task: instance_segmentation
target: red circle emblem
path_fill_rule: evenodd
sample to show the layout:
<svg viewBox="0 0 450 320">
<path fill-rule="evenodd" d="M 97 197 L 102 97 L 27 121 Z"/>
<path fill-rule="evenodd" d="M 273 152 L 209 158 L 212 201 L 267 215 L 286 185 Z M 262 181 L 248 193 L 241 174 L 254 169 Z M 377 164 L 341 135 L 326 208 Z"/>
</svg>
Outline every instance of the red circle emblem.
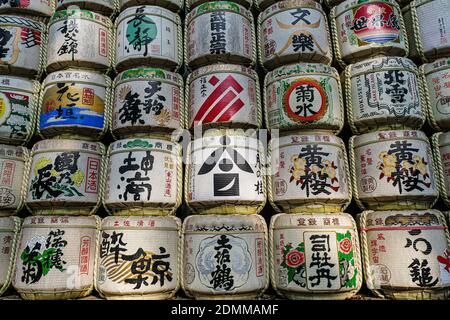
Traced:
<svg viewBox="0 0 450 320">
<path fill-rule="evenodd" d="M 305 259 L 305 257 L 304 253 L 296 250 L 289 252 L 286 256 L 286 264 L 290 267 L 297 267 L 304 263 Z"/>
<path fill-rule="evenodd" d="M 350 253 L 350 252 L 352 248 L 352 244 L 349 238 L 345 238 L 341 240 L 339 244 L 340 251 L 346 254 Z"/>
<path fill-rule="evenodd" d="M 293 121 L 314 121 L 323 117 L 327 109 L 327 99 L 325 91 L 319 82 L 313 79 L 306 78 L 293 82 L 284 95 L 284 107 L 287 114 Z"/>
</svg>

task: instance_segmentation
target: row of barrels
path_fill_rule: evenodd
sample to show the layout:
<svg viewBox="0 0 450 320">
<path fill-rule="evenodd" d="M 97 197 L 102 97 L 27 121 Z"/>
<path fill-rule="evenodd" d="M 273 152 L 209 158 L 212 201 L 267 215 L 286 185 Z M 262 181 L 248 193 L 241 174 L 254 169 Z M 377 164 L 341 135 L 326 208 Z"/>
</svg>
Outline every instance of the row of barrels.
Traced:
<svg viewBox="0 0 450 320">
<path fill-rule="evenodd" d="M 262 295 L 271 281 L 273 288 L 283 297 L 294 299 L 339 299 L 350 298 L 359 292 L 364 279 L 368 288 L 377 296 L 398 299 L 446 299 L 450 293 L 448 283 L 450 260 L 448 248 L 449 235 L 444 215 L 436 210 L 399 211 L 365 211 L 357 217 L 357 223 L 349 214 L 279 214 L 272 217 L 269 229 L 264 219 L 257 215 L 214 215 L 190 216 L 182 223 L 177 217 L 108 217 L 102 220 L 98 217 L 48 216 L 27 217 L 22 224 L 19 218 L 0 218 L 0 237 L 3 251 L 8 251 L 7 259 L 0 260 L 0 289 L 5 290 L 11 282 L 23 299 L 66 299 L 83 297 L 90 294 L 94 287 L 105 299 L 167 299 L 173 297 L 181 287 L 188 296 L 198 299 L 220 298 L 225 299 L 250 299 Z"/>
</svg>

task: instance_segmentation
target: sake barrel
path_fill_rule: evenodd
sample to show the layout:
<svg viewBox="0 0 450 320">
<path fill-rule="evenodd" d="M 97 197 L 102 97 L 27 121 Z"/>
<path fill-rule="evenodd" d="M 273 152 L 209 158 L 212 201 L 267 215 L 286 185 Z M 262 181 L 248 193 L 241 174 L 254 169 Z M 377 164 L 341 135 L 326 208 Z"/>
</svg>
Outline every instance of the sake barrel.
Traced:
<svg viewBox="0 0 450 320">
<path fill-rule="evenodd" d="M 220 64 L 215 64 L 210 66 L 200 68 L 190 73 L 187 80 L 186 91 L 187 103 L 185 107 L 188 109 L 186 112 L 188 122 L 185 127 L 192 129 L 195 126 L 200 125 L 204 128 L 253 128 L 262 126 L 262 112 L 258 74 L 253 69 L 238 65 Z"/>
<path fill-rule="evenodd" d="M 266 75 L 264 85 L 265 89 L 264 96 L 265 114 L 267 127 L 270 129 L 278 129 L 283 131 L 317 129 L 326 130 L 336 134 L 340 132 L 344 123 L 344 114 L 343 99 L 341 93 L 341 86 L 338 72 L 332 67 L 322 64 L 317 64 L 310 63 L 306 64 L 299 64 L 284 66 L 276 69 Z"/>
<path fill-rule="evenodd" d="M 41 16 L 45 16 L 47 17 L 52 15 L 54 11 L 54 0 L 26 1 L 14 1 L 8 0 L 10 1 L 1 1 L 0 6 L 0 14 L 7 13 L 11 13 L 13 12 L 19 14 L 28 14 Z"/>
<path fill-rule="evenodd" d="M 450 83 L 448 80 L 450 77 L 450 59 L 446 58 L 436 60 L 432 63 L 422 65 L 420 69 L 423 80 L 427 111 L 427 120 L 431 127 L 436 131 L 445 131 L 450 130 Z"/>
<path fill-rule="evenodd" d="M 109 109 L 111 91 L 111 79 L 107 76 L 93 71 L 74 69 L 66 69 L 68 70 L 54 72 L 48 75 L 42 84 L 40 118 L 38 130 L 45 138 L 51 138 L 57 136 L 63 136 L 71 138 L 76 137 L 91 140 L 99 140 L 103 135 L 108 127 L 107 118 L 107 112 Z"/>
<path fill-rule="evenodd" d="M 95 287 L 102 297 L 109 299 L 171 299 L 179 288 L 180 279 L 181 247 L 181 220 L 175 217 L 165 217 L 125 216 L 123 217 L 107 217 L 102 221 L 100 245 L 95 283 Z"/>
<path fill-rule="evenodd" d="M 446 31 L 450 26 L 450 2 L 445 0 L 416 0 L 411 2 L 408 6 L 403 9 L 403 14 L 409 42 L 410 46 L 410 57 L 416 59 L 420 59 L 424 62 L 431 62 L 436 59 L 450 56 L 450 34 Z"/>
<path fill-rule="evenodd" d="M 34 133 L 40 86 L 40 82 L 21 77 L 11 76 L 0 76 L 0 142 L 15 145 L 22 145 L 27 143 Z"/>
<path fill-rule="evenodd" d="M 350 162 L 350 168 L 353 180 L 353 196 L 361 209 L 388 210 L 413 209 L 428 209 L 433 205 L 438 196 L 431 148 L 426 135 L 422 131 L 408 130 L 395 130 L 391 131 L 381 131 L 352 137 L 349 142 Z"/>
<path fill-rule="evenodd" d="M 326 14 L 318 2 L 311 0 L 291 0 L 278 2 L 265 10 L 258 16 L 259 52 L 260 63 L 266 68 L 270 70 L 286 64 L 302 62 L 317 62 L 327 64 L 331 64 L 332 58 L 332 48 L 327 19 Z"/>
<path fill-rule="evenodd" d="M 184 127 L 183 113 L 184 111 L 184 95 L 183 78 L 178 74 L 156 68 L 146 67 L 142 67 L 123 71 L 115 78 L 114 85 L 114 96 L 112 106 L 111 132 L 114 137 L 125 138 L 130 136 L 153 134 L 169 134 L 175 130 Z"/>
<path fill-rule="evenodd" d="M 56 0 L 56 10 L 62 10 L 70 8 L 72 6 L 76 7 L 80 9 L 90 10 L 102 14 L 107 15 L 107 16 L 112 14 L 115 8 L 114 0 Z"/>
<path fill-rule="evenodd" d="M 185 183 L 185 201 L 192 211 L 203 214 L 214 213 L 228 214 L 232 213 L 243 214 L 254 214 L 260 212 L 264 206 L 266 201 L 265 169 L 265 155 L 262 144 L 259 140 L 247 134 L 232 130 L 216 130 L 190 142 L 187 153 L 187 161 Z"/>
<path fill-rule="evenodd" d="M 186 6 L 187 10 L 191 10 L 195 7 L 201 4 L 208 2 L 208 0 L 186 0 Z M 248 9 L 252 6 L 253 0 L 233 0 L 230 2 L 236 3 Z"/>
<path fill-rule="evenodd" d="M 177 208 L 182 204 L 182 168 L 181 147 L 178 143 L 157 139 L 134 138 L 116 141 L 110 145 L 108 152 L 108 160 L 104 200 L 104 205 L 113 215 L 163 215 L 174 214 Z"/>
<path fill-rule="evenodd" d="M 447 207 L 450 208 L 450 142 L 450 132 L 445 132 L 443 133 L 437 133 L 433 135 L 432 139 L 432 143 L 435 163 L 436 167 L 436 171 L 439 193 L 441 198 L 444 202 Z"/>
<path fill-rule="evenodd" d="M 271 139 L 270 157 L 271 161 L 270 167 L 272 171 L 269 176 L 268 188 L 269 200 L 276 211 L 289 213 L 296 212 L 339 212 L 345 209 L 350 202 L 351 196 L 350 178 L 346 152 L 344 143 L 338 136 L 317 132 L 304 132 L 282 136 L 278 139 Z"/>
<path fill-rule="evenodd" d="M 37 142 L 32 149 L 32 158 L 27 190 L 26 206 L 34 214 L 49 215 L 53 214 L 74 215 L 88 215 L 94 213 L 98 206 L 100 201 L 103 187 L 101 171 L 102 165 L 102 159 L 106 149 L 101 143 L 78 140 L 58 139 L 50 139 Z"/>
<path fill-rule="evenodd" d="M 184 55 L 186 65 L 192 69 L 218 62 L 224 63 L 239 64 L 247 66 L 256 64 L 256 40 L 254 26 L 254 20 L 250 11 L 235 3 L 224 1 L 205 2 L 186 15 L 185 34 L 185 51 Z"/>
<path fill-rule="evenodd" d="M 45 25 L 36 20 L 20 16 L 0 15 L 0 53 L 0 71 L 4 74 L 24 75 L 31 78 L 39 76 L 42 70 L 45 44 L 42 43 L 45 35 Z"/>
<path fill-rule="evenodd" d="M 354 134 L 359 134 L 378 130 L 401 129 L 406 128 L 419 129 L 425 123 L 425 106 L 423 106 L 421 80 L 416 66 L 410 59 L 399 57 L 380 57 L 366 60 L 347 66 L 345 70 L 345 91 L 347 118 Z"/>
<path fill-rule="evenodd" d="M 340 64 L 344 64 L 355 63 L 364 59 L 378 55 L 393 56 L 407 56 L 408 52 L 408 42 L 401 12 L 399 6 L 395 0 L 370 0 L 366 1 L 352 0 L 347 0 L 332 8 L 330 12 L 330 21 L 335 51 L 335 56 Z"/>
<path fill-rule="evenodd" d="M 141 6 L 139 7 L 130 7 L 121 12 L 115 23 L 116 34 L 115 55 L 115 62 L 116 68 L 120 71 L 128 68 L 146 65 L 154 67 L 161 67 L 170 70 L 176 70 L 182 65 L 182 32 L 181 21 L 179 15 L 170 11 L 170 10 L 155 6 Z"/>
<path fill-rule="evenodd" d="M 28 168 L 27 163 L 30 156 L 28 149 L 21 147 L 0 144 L 0 216 L 10 215 L 20 211 L 24 203 L 24 199 L 26 192 L 26 182 L 28 178 Z"/>
<path fill-rule="evenodd" d="M 15 261 L 14 261 L 21 221 L 18 217 L 0 217 L 0 240 L 1 246 L 0 257 L 0 296 L 9 288 L 11 281 L 11 277 L 13 270 Z"/>
<path fill-rule="evenodd" d="M 127 8 L 134 6 L 145 5 L 157 5 L 161 7 L 166 8 L 175 12 L 177 12 L 183 9 L 185 1 L 183 0 L 120 0 L 116 2 L 120 6 L 120 11 L 122 11 Z"/>
<path fill-rule="evenodd" d="M 286 214 L 276 214 L 271 219 L 269 235 L 271 280 L 272 285 L 279 294 L 290 299 L 309 299 L 313 300 L 330 299 L 344 299 L 352 297 L 360 290 L 363 278 L 358 234 L 356 223 L 348 213 Z"/>
<path fill-rule="evenodd" d="M 269 283 L 267 237 L 267 227 L 263 218 L 258 215 L 206 215 L 204 216 L 190 216 L 185 219 L 183 225 L 183 239 L 182 288 L 187 295 L 196 299 L 231 299 L 235 300 L 248 299 L 253 299 L 261 295 L 267 288 Z"/>
<path fill-rule="evenodd" d="M 48 32 L 48 43 L 47 62 L 46 67 L 48 72 L 56 71 L 70 67 L 78 67 L 105 71 L 111 66 L 113 37 L 111 31 L 112 24 L 110 19 L 99 14 L 90 11 L 78 9 L 69 9 L 65 10 L 57 11 L 52 17 L 49 23 Z"/>
<path fill-rule="evenodd" d="M 25 218 L 22 229 L 16 257 L 16 264 L 12 282 L 14 287 L 23 299 L 30 300 L 53 300 L 74 299 L 87 296 L 93 291 L 95 263 L 97 255 L 101 220 L 98 216 L 83 217 L 61 216 L 35 216 Z"/>
<path fill-rule="evenodd" d="M 427 300 L 448 299 L 450 291 L 449 252 L 449 236 L 444 216 L 439 210 L 419 210 L 417 211 L 366 211 L 359 215 L 360 233 L 366 284 L 371 291 L 378 296 L 394 299 Z"/>
</svg>

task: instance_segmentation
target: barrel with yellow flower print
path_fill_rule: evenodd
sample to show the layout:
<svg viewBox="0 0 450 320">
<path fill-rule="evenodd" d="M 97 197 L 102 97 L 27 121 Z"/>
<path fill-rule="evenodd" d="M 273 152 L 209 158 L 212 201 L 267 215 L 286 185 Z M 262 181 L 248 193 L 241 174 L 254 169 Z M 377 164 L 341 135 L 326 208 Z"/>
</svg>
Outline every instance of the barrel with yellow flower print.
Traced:
<svg viewBox="0 0 450 320">
<path fill-rule="evenodd" d="M 351 216 L 345 213 L 287 214 L 282 213 L 273 216 L 271 220 L 269 237 L 271 278 L 272 285 L 279 294 L 290 299 L 309 299 L 313 300 L 326 299 L 344 299 L 352 297 L 360 290 L 362 283 L 362 270 L 358 234 L 355 222 Z"/>
<path fill-rule="evenodd" d="M 427 137 L 424 132 L 413 130 L 395 130 L 391 131 L 380 131 L 352 137 L 349 142 L 349 154 L 352 177 L 353 197 L 361 209 L 382 210 L 417 209 L 427 209 L 432 207 L 438 197 L 436 178 L 431 148 Z"/>
<path fill-rule="evenodd" d="M 403 210 L 381 211 L 365 211 L 357 217 L 359 225 L 366 286 L 378 297 L 403 300 L 427 300 L 448 299 L 450 295 L 450 237 L 444 215 L 439 210 Z"/>
<path fill-rule="evenodd" d="M 50 139 L 38 142 L 33 146 L 32 151 L 30 173 L 27 189 L 26 205 L 33 214 L 54 215 L 64 214 L 69 215 L 89 215 L 94 213 L 98 207 L 103 191 L 102 172 L 105 149 L 104 144 L 77 140 L 56 140 Z"/>
</svg>

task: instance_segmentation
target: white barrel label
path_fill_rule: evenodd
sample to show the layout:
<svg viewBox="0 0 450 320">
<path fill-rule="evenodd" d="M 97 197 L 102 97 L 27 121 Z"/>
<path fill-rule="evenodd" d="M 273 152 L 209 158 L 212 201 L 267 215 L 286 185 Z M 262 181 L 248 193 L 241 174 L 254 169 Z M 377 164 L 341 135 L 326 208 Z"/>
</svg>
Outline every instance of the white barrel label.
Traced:
<svg viewBox="0 0 450 320">
<path fill-rule="evenodd" d="M 5 145 L 0 145 L 0 210 L 9 209 L 16 210 L 21 202 L 21 196 L 26 156 L 24 153 L 24 149 L 20 147 L 16 147 Z"/>
<path fill-rule="evenodd" d="M 190 84 L 189 111 L 190 127 L 202 124 L 215 123 L 240 122 L 257 126 L 258 120 L 256 96 L 256 80 L 247 75 L 230 72 L 212 72 L 193 80 Z"/>
</svg>

